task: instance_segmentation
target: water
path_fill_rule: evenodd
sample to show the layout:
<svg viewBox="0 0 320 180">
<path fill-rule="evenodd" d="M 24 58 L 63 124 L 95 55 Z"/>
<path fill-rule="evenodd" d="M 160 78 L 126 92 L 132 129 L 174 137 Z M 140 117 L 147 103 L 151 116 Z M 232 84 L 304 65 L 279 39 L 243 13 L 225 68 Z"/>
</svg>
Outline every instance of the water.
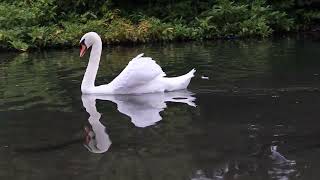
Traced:
<svg viewBox="0 0 320 180">
<path fill-rule="evenodd" d="M 62 179 L 110 179 L 114 180 L 175 179 L 205 180 L 222 179 L 276 179 L 280 180 L 295 179 L 309 180 L 318 179 L 320 163 L 319 124 L 320 110 L 320 58 L 319 42 L 307 39 L 291 38 L 281 38 L 273 40 L 224 41 L 194 43 L 183 43 L 148 45 L 143 45 L 132 47 L 108 47 L 104 49 L 96 85 L 111 81 L 134 56 L 142 52 L 156 59 L 169 76 L 181 75 L 193 68 L 197 68 L 197 76 L 192 80 L 189 90 L 163 94 L 153 94 L 138 96 L 82 96 L 80 90 L 81 80 L 89 57 L 79 59 L 77 49 L 16 54 L 1 52 L 0 57 L 0 128 L 0 179 Z"/>
</svg>

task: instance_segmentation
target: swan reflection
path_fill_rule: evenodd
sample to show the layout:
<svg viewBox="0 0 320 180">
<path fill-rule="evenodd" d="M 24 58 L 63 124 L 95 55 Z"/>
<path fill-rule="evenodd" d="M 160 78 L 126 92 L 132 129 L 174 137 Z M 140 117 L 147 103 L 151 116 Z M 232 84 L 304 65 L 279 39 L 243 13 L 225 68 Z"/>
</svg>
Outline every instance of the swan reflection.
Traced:
<svg viewBox="0 0 320 180">
<path fill-rule="evenodd" d="M 164 110 L 167 107 L 166 102 L 174 102 L 187 104 L 194 107 L 196 106 L 194 102 L 196 98 L 192 96 L 194 94 L 187 90 L 179 91 L 161 93 L 146 94 L 136 95 L 82 95 L 82 99 L 83 105 L 86 110 L 90 116 L 88 120 L 92 128 L 85 127 L 85 146 L 90 152 L 97 153 L 103 153 L 107 151 L 111 145 L 111 141 L 107 133 L 104 125 L 100 122 L 101 114 L 97 111 L 96 104 L 96 99 L 101 100 L 110 101 L 117 104 L 117 108 L 119 112 L 128 116 L 131 118 L 131 122 L 137 127 L 145 127 L 153 125 L 161 120 L 160 112 Z"/>
<path fill-rule="evenodd" d="M 87 126 L 84 128 L 85 132 L 85 140 L 84 145 L 90 152 L 97 153 L 102 153 L 106 152 L 109 148 L 111 144 L 111 141 L 106 131 L 106 129 L 104 125 L 99 121 L 101 117 L 101 114 L 97 111 L 96 106 L 96 97 L 92 96 L 82 96 L 82 99 L 83 105 L 86 110 L 89 114 L 88 122 L 90 123 L 91 127 L 87 127 Z"/>
<path fill-rule="evenodd" d="M 277 151 L 277 146 L 272 146 L 270 147 L 271 153 L 270 157 L 272 161 L 272 166 L 268 171 L 269 176 L 273 179 L 282 180 L 286 180 L 290 179 L 290 177 L 295 175 L 297 173 L 295 167 L 296 163 L 295 160 L 288 160 L 284 155 L 280 154 L 281 153 Z"/>
</svg>

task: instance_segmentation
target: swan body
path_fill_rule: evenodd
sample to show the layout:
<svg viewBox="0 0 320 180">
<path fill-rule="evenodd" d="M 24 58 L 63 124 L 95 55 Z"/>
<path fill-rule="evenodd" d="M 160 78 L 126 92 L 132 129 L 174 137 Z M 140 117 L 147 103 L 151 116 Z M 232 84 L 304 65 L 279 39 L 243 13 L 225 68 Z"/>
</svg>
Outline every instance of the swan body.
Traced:
<svg viewBox="0 0 320 180">
<path fill-rule="evenodd" d="M 86 50 L 87 49 L 92 46 L 92 48 L 88 65 L 82 81 L 81 88 L 82 93 L 87 94 L 132 94 L 153 93 L 158 92 L 173 91 L 177 90 L 186 89 L 189 84 L 192 77 L 194 77 L 195 69 L 193 69 L 188 73 L 184 75 L 176 77 L 166 77 L 166 75 L 161 68 L 152 58 L 148 57 L 144 57 L 143 54 L 140 54 L 131 60 L 121 73 L 112 81 L 108 84 L 97 86 L 95 86 L 95 80 L 99 65 L 101 55 L 102 47 L 102 43 L 101 39 L 97 33 L 93 32 L 86 33 L 81 39 L 80 42 L 82 48 L 80 52 L 80 56 L 83 56 Z"/>
</svg>

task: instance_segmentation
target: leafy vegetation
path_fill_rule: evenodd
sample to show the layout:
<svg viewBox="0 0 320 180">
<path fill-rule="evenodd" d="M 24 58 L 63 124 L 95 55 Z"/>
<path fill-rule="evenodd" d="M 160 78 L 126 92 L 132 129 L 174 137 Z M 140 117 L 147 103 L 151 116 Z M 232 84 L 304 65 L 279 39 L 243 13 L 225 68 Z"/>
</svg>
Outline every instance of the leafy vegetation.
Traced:
<svg viewBox="0 0 320 180">
<path fill-rule="evenodd" d="M 172 1 L 166 0 L 148 1 L 144 0 L 128 1 L 122 0 L 118 1 L 104 0 L 70 0 L 66 1 L 50 0 L 17 0 L 11 1 L 5 0 L 0 3 L 0 48 L 13 49 L 24 51 L 34 48 L 55 47 L 76 46 L 80 37 L 86 32 L 95 31 L 100 34 L 104 42 L 108 44 L 123 43 L 141 43 L 155 41 L 188 40 L 194 40 L 218 38 L 251 37 L 268 37 L 274 32 L 285 32 L 308 28 L 320 18 L 320 11 L 297 8 L 293 0 L 268 1 L 264 0 L 242 0 L 238 1 L 232 0 L 211 0 L 207 1 L 197 0 L 182 0 Z"/>
</svg>

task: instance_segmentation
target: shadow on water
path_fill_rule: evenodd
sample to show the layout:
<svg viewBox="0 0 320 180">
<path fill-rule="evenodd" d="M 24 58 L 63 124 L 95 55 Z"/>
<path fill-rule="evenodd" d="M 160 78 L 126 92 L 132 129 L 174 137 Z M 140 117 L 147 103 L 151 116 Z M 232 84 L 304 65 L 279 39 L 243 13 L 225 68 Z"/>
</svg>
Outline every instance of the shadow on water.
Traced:
<svg viewBox="0 0 320 180">
<path fill-rule="evenodd" d="M 319 155 L 319 136 L 320 78 L 319 43 L 313 40 L 287 37 L 273 40 L 225 41 L 193 43 L 180 43 L 131 47 L 119 47 L 105 48 L 97 80 L 97 85 L 111 81 L 125 66 L 132 57 L 142 52 L 155 59 L 169 76 L 181 75 L 191 68 L 197 68 L 197 76 L 191 81 L 190 91 L 156 94 L 125 96 L 82 96 L 79 87 L 88 61 L 78 59 L 78 50 L 54 51 L 26 54 L 0 54 L 0 128 L 0 177 L 6 179 L 90 179 L 94 178 L 125 179 L 191 179 L 195 180 L 224 179 L 303 179 L 318 179 Z"/>
</svg>

